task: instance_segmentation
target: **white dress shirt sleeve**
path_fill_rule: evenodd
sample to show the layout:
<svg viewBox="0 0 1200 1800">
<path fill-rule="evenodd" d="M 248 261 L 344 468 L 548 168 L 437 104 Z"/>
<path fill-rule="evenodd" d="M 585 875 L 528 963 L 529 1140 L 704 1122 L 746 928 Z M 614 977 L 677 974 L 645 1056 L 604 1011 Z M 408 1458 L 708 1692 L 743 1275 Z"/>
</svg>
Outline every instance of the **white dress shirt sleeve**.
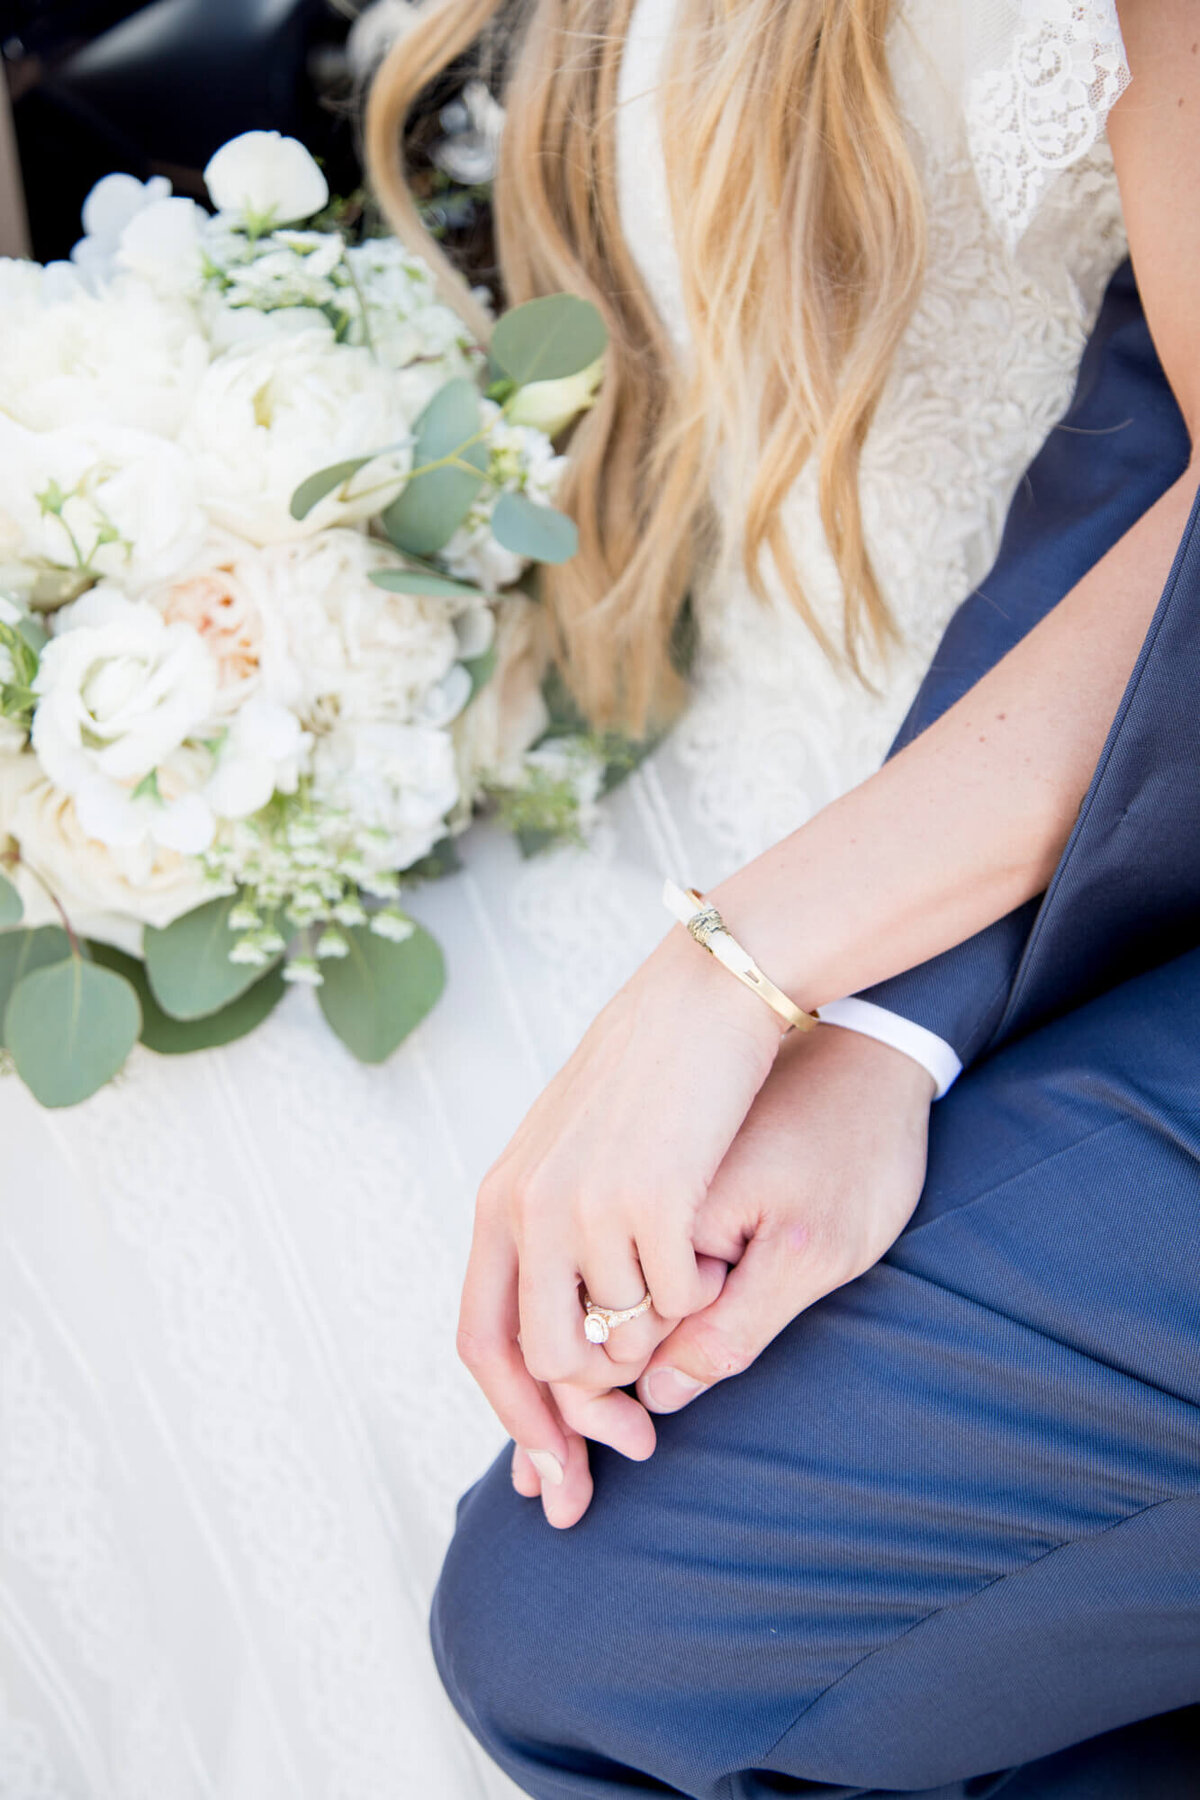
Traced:
<svg viewBox="0 0 1200 1800">
<path fill-rule="evenodd" d="M 823 1022 L 859 1032 L 905 1053 L 927 1070 L 935 1084 L 935 1100 L 943 1097 L 961 1072 L 963 1064 L 951 1045 L 926 1028 L 889 1010 L 857 997 L 847 997 L 817 1008 L 817 1016 Z"/>
</svg>

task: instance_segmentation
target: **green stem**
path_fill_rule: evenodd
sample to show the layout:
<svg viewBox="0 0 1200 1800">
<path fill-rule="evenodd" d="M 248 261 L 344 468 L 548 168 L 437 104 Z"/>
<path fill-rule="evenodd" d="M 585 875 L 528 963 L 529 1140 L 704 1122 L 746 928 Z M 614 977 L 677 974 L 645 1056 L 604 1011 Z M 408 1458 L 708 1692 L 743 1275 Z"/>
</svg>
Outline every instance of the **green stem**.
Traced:
<svg viewBox="0 0 1200 1800">
<path fill-rule="evenodd" d="M 364 345 L 376 360 L 380 360 L 370 331 L 368 310 L 365 296 L 348 256 L 346 247 L 343 241 L 341 264 L 345 269 L 351 286 L 359 302 L 363 333 Z"/>
</svg>

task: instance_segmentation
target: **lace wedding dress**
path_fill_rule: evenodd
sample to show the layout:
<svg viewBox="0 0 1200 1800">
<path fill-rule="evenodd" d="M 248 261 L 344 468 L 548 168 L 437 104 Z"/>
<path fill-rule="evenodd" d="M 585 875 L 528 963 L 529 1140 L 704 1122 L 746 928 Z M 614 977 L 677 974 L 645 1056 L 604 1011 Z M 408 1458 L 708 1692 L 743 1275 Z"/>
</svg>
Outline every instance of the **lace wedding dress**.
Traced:
<svg viewBox="0 0 1200 1800">
<path fill-rule="evenodd" d="M 667 926 L 657 901 L 663 873 L 706 884 L 795 825 L 878 763 L 953 608 L 989 568 L 1014 485 L 1066 404 L 1083 343 L 1123 241 L 1103 118 L 1127 79 L 1113 0 L 901 0 L 888 49 L 929 200 L 928 280 L 864 454 L 863 495 L 872 555 L 905 640 L 870 692 L 831 669 L 796 616 L 733 590 L 698 595 L 701 638 L 694 705 L 668 744 L 609 804 L 590 848 L 521 865 L 510 843 L 485 829 L 469 841 L 466 872 L 421 894 L 417 906 L 445 943 L 451 976 L 445 1001 L 385 1068 L 352 1064 L 299 990 L 253 1039 L 179 1063 L 138 1051 L 120 1082 L 74 1112 L 42 1113 L 14 1080 L 0 1085 L 0 1795 L 6 1800 L 476 1800 L 514 1791 L 485 1764 L 442 1698 L 426 1648 L 424 1616 L 457 1494 L 490 1459 L 501 1433 L 454 1357 L 453 1331 L 475 1182 L 588 1019 Z M 640 0 L 623 69 L 618 151 L 629 239 L 683 356 L 686 352 L 653 97 L 673 0 Z M 801 479 L 788 510 L 807 590 L 832 617 L 839 599 L 810 480 Z"/>
</svg>

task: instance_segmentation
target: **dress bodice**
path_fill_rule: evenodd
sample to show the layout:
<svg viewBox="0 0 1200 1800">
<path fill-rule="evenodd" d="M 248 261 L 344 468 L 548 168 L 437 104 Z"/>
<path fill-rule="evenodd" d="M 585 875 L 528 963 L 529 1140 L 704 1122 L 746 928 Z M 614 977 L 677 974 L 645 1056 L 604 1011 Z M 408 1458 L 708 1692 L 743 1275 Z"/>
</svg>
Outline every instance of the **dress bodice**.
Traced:
<svg viewBox="0 0 1200 1800">
<path fill-rule="evenodd" d="M 673 754 L 688 769 L 691 804 L 720 862 L 744 861 L 878 765 L 954 609 L 990 568 L 1015 484 L 1065 407 L 1103 289 L 1125 250 L 1115 175 L 1103 132 L 1104 113 L 1127 79 L 1112 0 L 1073 5 L 1044 0 L 966 5 L 963 0 L 901 0 L 889 34 L 889 55 L 897 99 L 927 198 L 928 240 L 925 282 L 863 451 L 861 488 L 867 545 L 902 642 L 872 673 L 875 694 L 827 660 L 808 627 L 780 594 L 761 603 L 743 581 L 697 584 L 700 647 L 694 704 L 673 739 Z M 623 223 L 630 248 L 681 358 L 687 355 L 688 331 L 674 251 L 656 94 L 677 0 L 637 0 L 622 64 L 617 149 Z M 841 588 L 820 522 L 814 466 L 808 466 L 788 498 L 785 521 L 806 593 L 835 640 L 840 636 Z"/>
</svg>

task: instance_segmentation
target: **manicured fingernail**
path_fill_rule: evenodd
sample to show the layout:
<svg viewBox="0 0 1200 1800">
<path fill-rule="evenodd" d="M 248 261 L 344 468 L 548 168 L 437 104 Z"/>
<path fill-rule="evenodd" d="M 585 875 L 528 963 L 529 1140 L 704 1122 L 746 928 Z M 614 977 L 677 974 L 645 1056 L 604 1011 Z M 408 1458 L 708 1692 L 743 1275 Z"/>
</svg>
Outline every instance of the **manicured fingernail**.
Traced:
<svg viewBox="0 0 1200 1800">
<path fill-rule="evenodd" d="M 673 1412 L 705 1390 L 707 1384 L 695 1380 L 680 1371 L 670 1368 L 660 1368 L 647 1376 L 645 1385 L 651 1410 L 666 1413 Z"/>
<path fill-rule="evenodd" d="M 528 1451 L 529 1459 L 543 1480 L 556 1487 L 564 1482 L 564 1469 L 562 1463 L 553 1453 Z"/>
</svg>

